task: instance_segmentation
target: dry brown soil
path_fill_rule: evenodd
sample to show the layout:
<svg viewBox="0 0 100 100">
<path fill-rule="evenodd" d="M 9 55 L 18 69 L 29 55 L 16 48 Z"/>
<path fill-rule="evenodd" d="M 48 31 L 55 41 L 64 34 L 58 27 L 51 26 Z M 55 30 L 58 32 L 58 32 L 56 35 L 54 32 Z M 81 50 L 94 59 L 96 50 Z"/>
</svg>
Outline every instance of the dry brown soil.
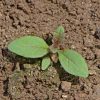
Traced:
<svg viewBox="0 0 100 100">
<path fill-rule="evenodd" d="M 0 100 L 100 100 L 100 0 L 0 0 Z M 56 71 L 55 67 L 51 67 L 48 71 L 42 72 L 40 70 L 40 66 L 35 65 L 37 64 L 32 64 L 24 65 L 25 67 L 24 71 L 22 70 L 23 68 L 19 71 L 14 70 L 16 69 L 15 63 L 17 60 L 9 54 L 7 50 L 6 49 L 8 44 L 13 40 L 19 37 L 26 35 L 34 35 L 42 37 L 44 33 L 49 34 L 51 34 L 55 29 L 58 25 L 63 25 L 65 29 L 65 33 L 64 44 L 66 48 L 70 48 L 74 49 L 83 55 L 83 56 L 86 60 L 88 64 L 90 74 L 88 78 L 85 79 L 72 76 L 64 72 L 64 74 L 60 71 Z M 27 66 L 31 66 L 28 68 L 26 68 Z M 17 63 L 17 67 L 19 66 Z M 59 66 L 54 65 L 57 67 Z"/>
</svg>

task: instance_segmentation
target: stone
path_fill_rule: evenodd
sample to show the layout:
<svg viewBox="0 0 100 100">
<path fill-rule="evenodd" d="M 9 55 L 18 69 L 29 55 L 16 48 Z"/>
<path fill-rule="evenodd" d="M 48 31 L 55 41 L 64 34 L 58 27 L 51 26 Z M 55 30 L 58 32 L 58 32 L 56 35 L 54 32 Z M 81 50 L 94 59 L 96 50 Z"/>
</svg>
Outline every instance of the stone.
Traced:
<svg viewBox="0 0 100 100">
<path fill-rule="evenodd" d="M 96 71 L 94 70 L 89 70 L 89 74 L 92 75 L 96 75 Z"/>
<path fill-rule="evenodd" d="M 61 89 L 65 92 L 69 91 L 71 88 L 71 82 L 63 81 L 61 83 Z"/>
<path fill-rule="evenodd" d="M 68 96 L 69 95 L 64 95 L 63 93 L 62 98 L 66 98 L 67 100 Z"/>
</svg>

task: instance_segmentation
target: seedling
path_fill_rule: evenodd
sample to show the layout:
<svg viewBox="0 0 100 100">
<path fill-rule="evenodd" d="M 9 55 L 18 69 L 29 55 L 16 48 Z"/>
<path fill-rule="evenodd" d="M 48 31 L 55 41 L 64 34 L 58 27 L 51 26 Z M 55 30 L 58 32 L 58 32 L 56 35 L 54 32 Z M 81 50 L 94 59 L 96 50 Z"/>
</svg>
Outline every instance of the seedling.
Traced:
<svg viewBox="0 0 100 100">
<path fill-rule="evenodd" d="M 12 52 L 17 54 L 18 55 L 28 58 L 43 58 L 42 61 L 41 69 L 44 70 L 46 70 L 51 64 L 51 62 L 57 63 L 59 61 L 61 65 L 62 68 L 67 72 L 73 75 L 83 77 L 88 77 L 88 68 L 84 58 L 78 53 L 76 51 L 72 50 L 66 49 L 62 46 L 61 45 L 62 40 L 64 36 L 64 28 L 61 26 L 59 26 L 53 34 L 52 43 L 52 45 L 48 46 L 48 45 L 42 38 L 34 36 L 25 36 L 17 39 L 12 42 L 8 45 L 8 49 Z"/>
</svg>

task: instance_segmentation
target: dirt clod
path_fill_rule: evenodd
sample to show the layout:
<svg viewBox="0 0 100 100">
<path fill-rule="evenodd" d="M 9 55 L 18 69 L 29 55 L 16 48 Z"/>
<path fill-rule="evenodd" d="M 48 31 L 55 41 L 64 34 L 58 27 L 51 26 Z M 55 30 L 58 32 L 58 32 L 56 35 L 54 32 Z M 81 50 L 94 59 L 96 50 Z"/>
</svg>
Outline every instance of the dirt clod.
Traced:
<svg viewBox="0 0 100 100">
<path fill-rule="evenodd" d="M 95 52 L 96 58 L 99 59 L 100 59 L 100 49 L 96 49 Z"/>
<path fill-rule="evenodd" d="M 65 92 L 70 90 L 71 88 L 71 82 L 63 81 L 61 83 L 61 89 Z"/>
</svg>

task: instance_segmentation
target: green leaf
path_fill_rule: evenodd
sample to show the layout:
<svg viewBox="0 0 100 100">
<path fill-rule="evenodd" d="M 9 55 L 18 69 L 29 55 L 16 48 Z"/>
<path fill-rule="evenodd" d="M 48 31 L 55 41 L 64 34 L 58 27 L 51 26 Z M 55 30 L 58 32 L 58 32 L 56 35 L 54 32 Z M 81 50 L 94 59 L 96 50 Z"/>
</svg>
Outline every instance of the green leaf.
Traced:
<svg viewBox="0 0 100 100">
<path fill-rule="evenodd" d="M 67 72 L 76 76 L 84 77 L 88 77 L 89 72 L 88 74 L 88 68 L 84 58 L 78 53 L 76 51 L 72 50 L 66 50 L 64 51 L 60 51 L 58 52 L 59 56 L 59 60 L 61 64 L 65 71 L 67 71 Z"/>
<path fill-rule="evenodd" d="M 64 27 L 63 26 L 59 26 L 54 33 L 55 36 L 58 37 L 63 37 L 64 29 Z"/>
<path fill-rule="evenodd" d="M 19 38 L 15 40 L 8 45 L 8 49 L 12 52 L 24 57 L 31 58 L 38 58 L 43 56 L 47 54 L 48 52 L 49 47 L 48 46 L 44 40 L 42 38 L 34 36 L 25 36 L 20 38 Z"/>
<path fill-rule="evenodd" d="M 42 70 L 44 70 L 48 68 L 50 66 L 51 62 L 50 58 L 49 57 L 45 57 L 44 59 L 43 57 L 42 64 Z"/>
<path fill-rule="evenodd" d="M 56 30 L 55 32 L 60 34 L 63 33 L 64 33 L 64 27 L 63 26 L 59 26 Z"/>
</svg>

